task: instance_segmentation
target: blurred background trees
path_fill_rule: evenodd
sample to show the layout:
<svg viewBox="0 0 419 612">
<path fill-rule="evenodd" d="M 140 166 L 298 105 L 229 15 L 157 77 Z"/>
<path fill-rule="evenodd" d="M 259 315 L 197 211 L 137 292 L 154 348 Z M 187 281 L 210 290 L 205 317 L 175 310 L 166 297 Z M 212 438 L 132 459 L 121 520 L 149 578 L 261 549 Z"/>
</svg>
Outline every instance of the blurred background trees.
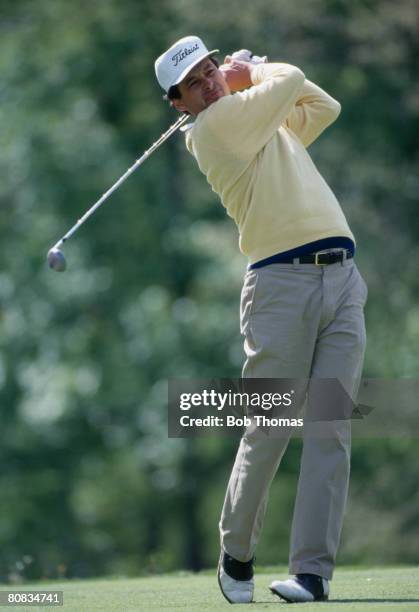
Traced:
<svg viewBox="0 0 419 612">
<path fill-rule="evenodd" d="M 68 271 L 61 276 L 46 269 L 45 252 L 177 117 L 163 100 L 152 69 L 155 58 L 177 38 L 193 32 L 225 54 L 244 47 L 296 65 L 343 103 L 339 121 L 310 149 L 314 159 L 336 193 L 358 240 L 357 260 L 371 290 L 367 307 L 368 344 L 365 377 L 415 377 L 419 366 L 418 173 L 419 87 L 418 83 L 419 19 L 415 0 L 313 0 L 309 3 L 231 0 L 228 6 L 219 0 L 127 0 L 123 1 L 0 0 L 0 115 L 2 139 L 0 198 L 0 346 L 1 439 L 0 576 L 3 581 L 50 576 L 133 575 L 181 568 L 196 569 L 215 566 L 218 555 L 217 519 L 238 440 L 225 439 L 167 440 L 166 383 L 169 377 L 239 376 L 243 351 L 238 328 L 239 293 L 246 263 L 238 251 L 236 231 L 177 134 L 159 150 L 73 239 L 67 249 Z M 418 563 L 419 509 L 419 442 L 414 438 L 354 441 L 351 491 L 339 562 Z M 272 489 L 265 530 L 258 551 L 258 564 L 285 563 L 301 443 L 293 440 Z"/>
</svg>

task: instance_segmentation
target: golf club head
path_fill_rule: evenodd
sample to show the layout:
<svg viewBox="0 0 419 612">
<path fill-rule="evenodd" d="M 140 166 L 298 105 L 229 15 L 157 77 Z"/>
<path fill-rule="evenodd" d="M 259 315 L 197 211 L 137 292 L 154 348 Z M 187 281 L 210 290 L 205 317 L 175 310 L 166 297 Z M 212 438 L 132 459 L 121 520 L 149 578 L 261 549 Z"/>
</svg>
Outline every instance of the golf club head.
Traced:
<svg viewBox="0 0 419 612">
<path fill-rule="evenodd" d="M 57 248 L 52 248 L 48 253 L 47 258 L 48 264 L 50 268 L 56 271 L 61 272 L 66 270 L 66 261 L 63 252 Z"/>
</svg>

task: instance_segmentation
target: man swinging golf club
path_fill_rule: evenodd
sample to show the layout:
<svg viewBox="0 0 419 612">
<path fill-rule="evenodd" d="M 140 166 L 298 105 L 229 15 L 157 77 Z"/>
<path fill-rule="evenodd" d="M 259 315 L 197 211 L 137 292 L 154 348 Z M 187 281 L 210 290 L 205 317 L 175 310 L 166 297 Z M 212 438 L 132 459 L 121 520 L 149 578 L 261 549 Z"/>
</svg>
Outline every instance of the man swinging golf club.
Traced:
<svg viewBox="0 0 419 612">
<path fill-rule="evenodd" d="M 240 320 L 246 356 L 243 378 L 337 379 L 352 398 L 357 394 L 365 347 L 364 307 L 367 296 L 366 286 L 354 262 L 355 241 L 339 203 L 308 155 L 307 148 L 339 115 L 340 104 L 307 78 L 299 68 L 285 63 L 253 63 L 250 52 L 241 52 L 238 59 L 228 56 L 220 69 L 201 39 L 190 35 L 178 41 L 157 59 L 155 66 L 157 79 L 175 108 L 194 117 L 193 126 L 186 132 L 186 145 L 229 214 L 238 225 L 240 250 L 250 259 L 242 290 Z M 350 420 L 332 420 L 321 424 L 327 435 L 312 435 L 319 423 L 305 423 L 300 473 L 291 533 L 289 570 L 292 578 L 271 583 L 270 590 L 289 602 L 306 602 L 327 599 L 339 542 L 347 495 L 350 464 Z M 247 431 L 242 437 L 227 490 L 220 522 L 221 554 L 217 576 L 223 596 L 231 603 L 250 603 L 253 598 L 253 560 L 262 525 L 270 486 L 290 438 L 263 439 Z"/>
</svg>

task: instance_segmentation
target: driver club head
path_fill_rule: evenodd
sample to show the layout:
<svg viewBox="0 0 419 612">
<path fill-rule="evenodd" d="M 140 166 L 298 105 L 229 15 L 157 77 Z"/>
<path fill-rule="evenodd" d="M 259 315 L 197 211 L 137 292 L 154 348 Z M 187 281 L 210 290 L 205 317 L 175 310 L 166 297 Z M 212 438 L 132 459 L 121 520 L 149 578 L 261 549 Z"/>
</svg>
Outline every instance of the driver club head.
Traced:
<svg viewBox="0 0 419 612">
<path fill-rule="evenodd" d="M 60 249 L 56 248 L 52 248 L 48 253 L 47 258 L 48 264 L 50 268 L 58 272 L 62 272 L 66 270 L 66 261 L 63 253 Z"/>
</svg>

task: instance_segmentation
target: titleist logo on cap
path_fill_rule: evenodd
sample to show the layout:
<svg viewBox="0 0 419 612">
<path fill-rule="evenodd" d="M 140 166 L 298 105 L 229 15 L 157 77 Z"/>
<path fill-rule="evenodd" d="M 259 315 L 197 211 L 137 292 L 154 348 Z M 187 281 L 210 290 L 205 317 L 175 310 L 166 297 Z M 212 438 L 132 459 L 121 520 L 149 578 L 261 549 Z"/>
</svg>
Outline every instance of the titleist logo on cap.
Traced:
<svg viewBox="0 0 419 612">
<path fill-rule="evenodd" d="M 199 49 L 199 45 L 197 42 L 195 45 L 190 48 L 186 48 L 179 50 L 176 54 L 172 56 L 172 61 L 175 68 L 179 63 L 179 62 L 195 51 Z"/>
</svg>

